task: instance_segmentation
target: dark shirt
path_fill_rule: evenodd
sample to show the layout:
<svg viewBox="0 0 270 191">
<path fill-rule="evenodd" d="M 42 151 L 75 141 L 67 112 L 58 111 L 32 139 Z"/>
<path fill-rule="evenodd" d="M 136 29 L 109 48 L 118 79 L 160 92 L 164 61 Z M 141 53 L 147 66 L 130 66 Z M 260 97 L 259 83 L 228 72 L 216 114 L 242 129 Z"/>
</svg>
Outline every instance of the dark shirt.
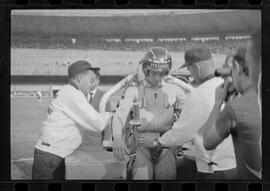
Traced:
<svg viewBox="0 0 270 191">
<path fill-rule="evenodd" d="M 238 175 L 240 179 L 246 179 L 251 180 L 261 178 L 262 159 L 261 146 L 261 121 L 259 108 L 257 100 L 257 95 L 254 87 L 251 86 L 246 89 L 242 95 L 227 103 L 224 109 L 221 113 L 217 122 L 216 129 L 221 138 L 225 138 L 231 133 L 234 146 L 236 159 L 237 169 Z"/>
<path fill-rule="evenodd" d="M 92 131 L 86 130 L 84 131 L 84 135 L 82 141 L 82 145 L 85 145 L 98 147 L 100 146 L 102 141 L 105 140 L 109 140 L 111 136 L 112 133 L 110 124 L 108 125 L 101 134 Z M 105 92 L 99 89 L 97 89 L 90 104 L 92 105 L 95 110 L 99 112 L 99 106 L 101 99 Z M 106 110 L 107 112 L 111 112 L 111 104 L 110 100 L 109 100 L 106 106 Z"/>
</svg>

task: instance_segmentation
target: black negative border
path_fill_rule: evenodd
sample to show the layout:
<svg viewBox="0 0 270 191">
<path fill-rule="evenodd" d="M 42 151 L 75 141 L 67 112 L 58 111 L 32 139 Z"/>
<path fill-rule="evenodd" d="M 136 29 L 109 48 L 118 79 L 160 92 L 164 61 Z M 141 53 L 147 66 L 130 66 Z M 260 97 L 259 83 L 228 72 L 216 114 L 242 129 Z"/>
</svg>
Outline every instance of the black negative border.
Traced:
<svg viewBox="0 0 270 191">
<path fill-rule="evenodd" d="M 80 3 L 80 0 L 62 0 L 61 5 L 49 5 L 47 0 L 28 0 L 26 5 L 17 5 L 16 2 L 23 2 L 23 0 L 12 1 L 4 0 L 0 0 L 0 56 L 0 64 L 1 88 L 0 99 L 2 103 L 0 109 L 2 126 L 0 130 L 0 143 L 1 147 L 0 168 L 0 190 L 10 190 L 10 188 L 32 190 L 33 185 L 45 185 L 44 189 L 46 190 L 51 181 L 10 181 L 10 174 L 10 101 L 10 21 L 10 13 L 11 9 L 53 9 L 76 8 L 86 9 L 91 8 L 118 8 L 122 9 L 127 8 L 186 8 L 190 9 L 197 8 L 236 9 L 260 9 L 262 14 L 262 52 L 263 72 L 262 76 L 263 118 L 263 135 L 262 139 L 263 159 L 263 180 L 254 182 L 246 181 L 230 181 L 232 182 L 219 181 L 222 183 L 228 183 L 230 190 L 242 188 L 246 190 L 249 188 L 260 185 L 263 190 L 268 190 L 270 181 L 270 167 L 269 162 L 270 156 L 267 151 L 269 147 L 269 132 L 267 120 L 270 118 L 269 111 L 269 106 L 268 100 L 270 92 L 270 87 L 269 83 L 270 79 L 269 72 L 270 72 L 269 61 L 269 55 L 268 53 L 270 41 L 270 0 L 264 0 L 263 4 L 258 6 L 251 6 L 247 4 L 247 0 L 239 0 L 235 1 L 229 0 L 227 5 L 216 5 L 213 0 L 196 0 L 194 5 L 184 5 L 180 3 L 183 1 L 171 0 L 163 0 L 161 4 L 151 6 L 147 0 L 130 0 L 126 5 L 118 5 L 112 0 L 96 0 L 94 4 L 87 5 Z M 109 188 L 116 188 L 115 184 L 128 184 L 128 190 L 137 190 L 138 187 L 144 190 L 148 190 L 148 183 L 155 183 L 158 190 L 174 190 L 178 188 L 185 191 L 184 186 L 188 187 L 190 183 L 199 188 L 203 182 L 191 181 L 187 182 L 171 181 L 139 181 L 134 181 L 130 182 L 126 181 L 66 181 L 64 182 L 57 182 L 62 185 L 60 190 L 70 190 L 70 188 L 75 186 L 77 188 L 86 183 L 93 183 L 97 191 Z M 215 182 L 211 181 L 203 183 L 207 183 L 210 190 L 214 190 L 213 186 Z M 74 185 L 79 185 L 78 187 Z"/>
</svg>

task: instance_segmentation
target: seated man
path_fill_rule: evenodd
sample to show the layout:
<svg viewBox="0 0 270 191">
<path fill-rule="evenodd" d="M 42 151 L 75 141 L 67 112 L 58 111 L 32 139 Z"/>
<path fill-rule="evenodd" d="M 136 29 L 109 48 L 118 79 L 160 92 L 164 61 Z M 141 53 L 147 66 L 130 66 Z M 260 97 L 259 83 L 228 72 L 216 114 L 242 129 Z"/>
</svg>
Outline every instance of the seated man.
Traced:
<svg viewBox="0 0 270 191">
<path fill-rule="evenodd" d="M 153 139 L 153 137 L 157 138 L 170 129 L 175 119 L 175 111 L 179 111 L 181 105 L 186 97 L 184 90 L 177 86 L 166 82 L 162 79 L 167 76 L 172 67 L 172 62 L 171 57 L 166 49 L 159 47 L 153 47 L 148 50 L 140 62 L 141 63 L 145 78 L 140 82 L 133 86 L 127 88 L 123 97 L 114 115 L 112 127 L 113 131 L 113 144 L 114 156 L 119 160 L 123 160 L 126 147 L 122 134 L 130 112 L 132 108 L 133 104 L 138 104 L 138 111 L 133 111 L 134 118 L 140 116 L 139 119 L 140 124 L 137 129 L 134 130 L 134 139 L 136 140 L 132 146 L 135 147 L 135 157 L 131 157 L 131 161 L 128 162 L 131 169 L 130 175 L 132 179 L 142 179 L 146 180 L 157 179 L 176 179 L 176 148 L 170 148 L 156 149 L 154 144 L 145 144 L 139 141 L 141 139 Z"/>
</svg>

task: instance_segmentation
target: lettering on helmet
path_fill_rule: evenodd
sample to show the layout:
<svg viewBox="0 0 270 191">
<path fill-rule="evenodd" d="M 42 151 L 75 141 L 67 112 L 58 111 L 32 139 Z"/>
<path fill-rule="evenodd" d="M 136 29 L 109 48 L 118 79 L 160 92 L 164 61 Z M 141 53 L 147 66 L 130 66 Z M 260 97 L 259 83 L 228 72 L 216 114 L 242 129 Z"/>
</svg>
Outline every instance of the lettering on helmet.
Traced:
<svg viewBox="0 0 270 191">
<path fill-rule="evenodd" d="M 150 63 L 150 66 L 153 68 L 158 70 L 160 69 L 164 70 L 162 69 L 168 69 L 169 67 L 169 63 L 165 62 L 167 63 L 152 63 L 154 62 Z"/>
</svg>

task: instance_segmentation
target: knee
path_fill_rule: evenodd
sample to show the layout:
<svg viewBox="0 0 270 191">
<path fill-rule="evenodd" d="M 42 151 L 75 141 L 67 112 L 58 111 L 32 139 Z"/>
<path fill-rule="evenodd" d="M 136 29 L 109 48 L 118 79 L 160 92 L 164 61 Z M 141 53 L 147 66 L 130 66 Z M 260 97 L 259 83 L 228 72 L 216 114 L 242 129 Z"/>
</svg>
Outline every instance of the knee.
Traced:
<svg viewBox="0 0 270 191">
<path fill-rule="evenodd" d="M 173 152 L 169 151 L 163 151 L 160 155 L 159 159 L 154 168 L 155 175 L 156 179 L 174 179 L 176 178 L 177 170 L 176 160 L 176 156 Z"/>
<path fill-rule="evenodd" d="M 140 167 L 144 166 L 151 167 L 152 165 L 151 159 L 149 154 L 149 157 L 148 154 L 143 152 L 138 152 L 137 151 L 136 156 L 133 163 L 132 168 Z"/>
<path fill-rule="evenodd" d="M 160 155 L 159 158 L 160 163 L 162 161 L 173 163 L 176 163 L 176 152 L 172 149 L 163 149 L 163 150 Z"/>
<path fill-rule="evenodd" d="M 142 152 L 142 150 L 138 151 L 136 157 L 134 160 L 132 165 L 131 166 L 131 173 L 132 179 L 137 180 L 151 180 L 153 177 L 153 166 L 150 157 L 147 152 Z"/>
<path fill-rule="evenodd" d="M 150 160 L 141 156 L 138 157 L 138 154 L 136 158 L 134 161 L 134 162 L 131 167 L 131 173 L 132 179 L 137 180 L 151 180 L 153 177 L 153 166 Z"/>
</svg>

